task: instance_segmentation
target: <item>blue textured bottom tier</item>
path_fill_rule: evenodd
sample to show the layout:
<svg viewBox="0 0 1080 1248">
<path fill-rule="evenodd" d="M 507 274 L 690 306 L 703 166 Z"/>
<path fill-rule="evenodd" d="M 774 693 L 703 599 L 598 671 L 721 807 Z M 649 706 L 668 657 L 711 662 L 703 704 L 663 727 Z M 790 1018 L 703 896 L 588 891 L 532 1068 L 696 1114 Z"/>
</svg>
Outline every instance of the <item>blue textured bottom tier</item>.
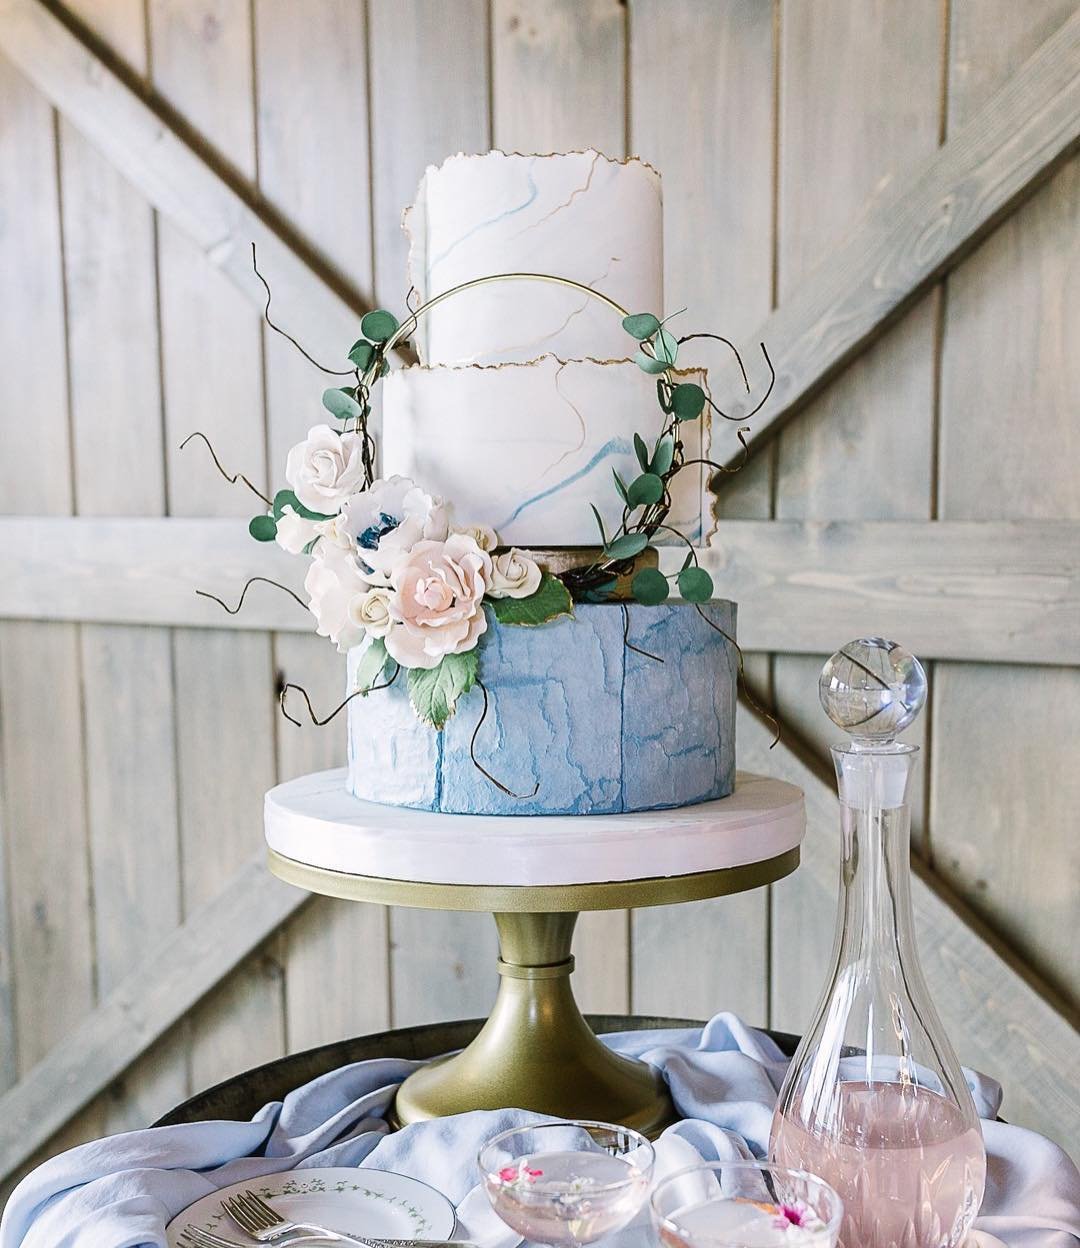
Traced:
<svg viewBox="0 0 1080 1248">
<path fill-rule="evenodd" d="M 419 722 L 410 706 L 404 672 L 392 685 L 349 703 L 348 791 L 363 800 L 449 813 L 517 815 L 613 813 L 681 806 L 731 795 L 735 774 L 735 714 L 737 661 L 734 647 L 707 620 L 734 639 L 736 604 L 717 600 L 702 607 L 706 620 L 690 603 L 646 607 L 627 603 L 629 629 L 624 643 L 624 612 L 619 604 L 577 605 L 575 616 L 537 627 L 499 625 L 492 618 L 481 642 L 480 677 L 489 694 L 489 711 L 475 741 L 475 760 L 516 796 L 509 796 L 487 778 L 470 757 L 470 742 L 483 710 L 483 695 L 478 687 L 464 697 L 441 733 Z M 349 692 L 362 646 L 349 653 Z"/>
</svg>

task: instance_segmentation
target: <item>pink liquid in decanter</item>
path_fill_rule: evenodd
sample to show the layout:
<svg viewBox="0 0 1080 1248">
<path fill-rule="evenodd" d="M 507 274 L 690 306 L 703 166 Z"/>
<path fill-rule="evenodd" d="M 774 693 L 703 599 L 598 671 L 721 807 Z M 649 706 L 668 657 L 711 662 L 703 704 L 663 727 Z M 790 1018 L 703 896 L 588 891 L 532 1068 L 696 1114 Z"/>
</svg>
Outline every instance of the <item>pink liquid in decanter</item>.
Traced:
<svg viewBox="0 0 1080 1248">
<path fill-rule="evenodd" d="M 823 1178 L 839 1193 L 846 1210 L 840 1234 L 840 1248 L 956 1248 L 962 1244 L 980 1203 L 985 1179 L 985 1155 L 980 1130 L 967 1124 L 955 1104 L 932 1091 L 904 1084 L 847 1081 L 837 1084 L 835 1113 L 843 1128 L 827 1137 L 814 1136 L 790 1118 L 778 1115 L 774 1123 L 770 1156 L 785 1167 L 805 1169 Z"/>
</svg>

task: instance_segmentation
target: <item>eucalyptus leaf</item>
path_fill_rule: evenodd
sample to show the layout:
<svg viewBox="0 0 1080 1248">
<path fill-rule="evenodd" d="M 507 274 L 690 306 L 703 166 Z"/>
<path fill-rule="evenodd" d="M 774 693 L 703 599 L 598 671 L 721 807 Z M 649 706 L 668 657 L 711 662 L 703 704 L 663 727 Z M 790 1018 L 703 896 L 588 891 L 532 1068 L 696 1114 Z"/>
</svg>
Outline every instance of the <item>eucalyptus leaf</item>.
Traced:
<svg viewBox="0 0 1080 1248">
<path fill-rule="evenodd" d="M 661 377 L 657 380 L 656 384 L 658 399 L 662 411 L 666 414 L 670 414 L 672 410 L 671 394 L 674 388 L 666 378 Z"/>
<path fill-rule="evenodd" d="M 695 553 L 693 550 L 688 550 L 680 571 L 684 571 L 691 566 L 695 558 Z"/>
<path fill-rule="evenodd" d="M 594 504 L 589 504 L 596 521 L 600 535 L 602 544 L 605 546 L 607 545 L 607 538 L 602 518 L 598 510 Z"/>
<path fill-rule="evenodd" d="M 653 344 L 657 357 L 665 361 L 667 365 L 674 365 L 678 354 L 679 344 L 675 337 L 667 330 L 661 327 L 658 331 Z"/>
<path fill-rule="evenodd" d="M 385 669 L 389 658 L 383 638 L 373 638 L 363 653 L 357 665 L 355 680 L 356 688 L 365 696 L 377 682 Z"/>
<path fill-rule="evenodd" d="M 399 329 L 399 322 L 393 314 L 384 309 L 376 309 L 366 314 L 361 320 L 361 331 L 366 338 L 377 343 L 386 341 Z"/>
<path fill-rule="evenodd" d="M 580 596 L 581 600 L 587 603 L 598 603 L 607 601 L 614 592 L 618 583 L 617 578 L 610 578 L 583 592 Z"/>
<path fill-rule="evenodd" d="M 530 596 L 523 598 L 509 598 L 489 599 L 488 603 L 497 621 L 501 624 L 531 626 L 541 625 L 561 616 L 574 616 L 573 604 L 569 591 L 560 579 L 548 573 L 544 573 L 539 588 Z"/>
<path fill-rule="evenodd" d="M 706 398 L 704 391 L 701 386 L 693 383 L 682 383 L 675 387 L 672 397 L 672 406 L 674 414 L 679 421 L 695 419 L 700 416 L 705 406 Z"/>
<path fill-rule="evenodd" d="M 361 339 L 354 343 L 348 354 L 348 359 L 362 372 L 369 368 L 375 357 L 375 349 L 371 343 L 365 339 Z"/>
<path fill-rule="evenodd" d="M 638 462 L 643 472 L 650 470 L 649 454 L 647 445 L 641 435 L 635 432 L 633 436 L 633 440 Z"/>
<path fill-rule="evenodd" d="M 633 507 L 651 505 L 659 502 L 664 495 L 664 484 L 659 476 L 651 472 L 647 472 L 636 478 L 631 484 L 628 491 L 628 502 Z"/>
<path fill-rule="evenodd" d="M 271 515 L 261 514 L 252 518 L 248 527 L 250 535 L 256 540 L 262 542 L 274 541 L 277 531 L 277 522 Z"/>
<path fill-rule="evenodd" d="M 330 519 L 330 515 L 313 511 L 300 503 L 294 491 L 287 489 L 282 489 L 275 494 L 273 502 L 273 514 L 275 519 L 280 519 L 286 506 L 290 508 L 298 515 L 306 519 L 314 521 L 324 521 Z"/>
<path fill-rule="evenodd" d="M 324 391 L 322 397 L 322 404 L 329 412 L 339 420 L 360 419 L 364 414 L 364 410 L 349 393 L 339 388 L 331 388 Z"/>
<path fill-rule="evenodd" d="M 648 544 L 648 537 L 646 533 L 638 532 L 621 534 L 605 546 L 603 553 L 606 558 L 613 559 L 631 558 L 642 552 Z"/>
<path fill-rule="evenodd" d="M 705 569 L 696 566 L 685 568 L 678 574 L 678 585 L 680 594 L 686 601 L 699 603 L 707 601 L 711 598 L 713 591 L 713 582 L 711 576 Z"/>
<path fill-rule="evenodd" d="M 441 730 L 455 710 L 458 699 L 472 689 L 477 679 L 478 667 L 478 652 L 476 648 L 465 653 L 445 655 L 438 665 L 432 669 L 413 668 L 408 671 L 408 686 L 410 702 L 421 721 Z"/>
<path fill-rule="evenodd" d="M 638 602 L 644 605 L 657 605 L 668 599 L 670 588 L 667 578 L 656 568 L 643 568 L 633 578 L 631 584 L 631 591 Z"/>
<path fill-rule="evenodd" d="M 630 500 L 626 484 L 616 469 L 612 470 L 616 488 L 622 499 L 628 506 L 633 506 Z"/>
<path fill-rule="evenodd" d="M 649 374 L 655 375 L 666 371 L 669 366 L 666 362 L 649 355 L 643 351 L 639 350 L 634 356 L 634 360 L 638 367 L 643 371 Z"/>
<path fill-rule="evenodd" d="M 634 338 L 640 342 L 651 338 L 662 327 L 659 319 L 651 313 L 639 313 L 626 316 L 622 322 L 624 329 Z"/>
<path fill-rule="evenodd" d="M 675 439 L 669 435 L 661 439 L 656 446 L 649 469 L 653 473 L 662 477 L 670 470 L 673 462 L 675 446 Z"/>
</svg>

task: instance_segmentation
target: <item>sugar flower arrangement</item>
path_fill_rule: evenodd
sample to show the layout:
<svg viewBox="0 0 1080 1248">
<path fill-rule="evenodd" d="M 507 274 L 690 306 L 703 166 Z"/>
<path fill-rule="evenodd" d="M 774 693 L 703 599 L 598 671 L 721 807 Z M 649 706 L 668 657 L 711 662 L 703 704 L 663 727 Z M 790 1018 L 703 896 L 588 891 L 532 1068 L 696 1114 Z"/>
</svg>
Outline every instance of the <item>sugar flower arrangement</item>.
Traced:
<svg viewBox="0 0 1080 1248">
<path fill-rule="evenodd" d="M 595 559 L 555 577 L 524 551 L 500 546 L 498 535 L 479 518 L 455 516 L 451 501 L 435 497 L 409 478 L 375 476 L 376 448 L 368 426 L 372 386 L 389 370 L 387 355 L 415 326 L 419 315 L 460 288 L 438 295 L 401 322 L 382 308 L 363 316 L 360 337 L 347 354 L 356 385 L 326 389 L 321 402 L 341 428 L 319 423 L 287 455 L 284 487 L 270 501 L 240 474 L 229 476 L 214 456 L 218 469 L 231 481 L 242 479 L 268 506 L 248 526 L 253 538 L 311 558 L 303 586 L 318 631 L 343 651 L 364 646 L 351 698 L 391 684 L 404 669 L 411 703 L 419 719 L 441 730 L 463 696 L 479 683 L 479 651 L 491 617 L 503 625 L 538 626 L 574 613 L 574 601 L 602 602 L 615 598 L 619 578 L 630 576 L 630 597 L 651 606 L 667 600 L 674 580 L 683 599 L 698 605 L 711 597 L 713 585 L 692 544 L 666 522 L 671 506 L 670 481 L 686 466 L 704 463 L 720 473 L 733 470 L 706 459 L 685 459 L 680 424 L 699 418 L 707 405 L 724 419 L 735 419 L 716 406 L 700 385 L 678 381 L 673 372 L 680 344 L 697 337 L 729 341 L 707 333 L 675 338 L 662 320 L 649 313 L 630 315 L 589 286 L 535 274 L 502 274 L 468 283 L 542 277 L 572 286 L 617 308 L 628 333 L 639 343 L 636 361 L 644 373 L 654 376 L 662 418 L 660 434 L 650 442 L 635 432 L 634 443 L 640 473 L 630 482 L 613 473 L 623 512 L 617 530 L 609 535 L 594 505 L 601 545 Z M 635 566 L 650 542 L 666 533 L 686 543 L 689 551 L 679 571 L 668 575 L 655 568 Z M 269 318 L 269 287 L 265 317 L 272 330 L 282 332 Z"/>
</svg>

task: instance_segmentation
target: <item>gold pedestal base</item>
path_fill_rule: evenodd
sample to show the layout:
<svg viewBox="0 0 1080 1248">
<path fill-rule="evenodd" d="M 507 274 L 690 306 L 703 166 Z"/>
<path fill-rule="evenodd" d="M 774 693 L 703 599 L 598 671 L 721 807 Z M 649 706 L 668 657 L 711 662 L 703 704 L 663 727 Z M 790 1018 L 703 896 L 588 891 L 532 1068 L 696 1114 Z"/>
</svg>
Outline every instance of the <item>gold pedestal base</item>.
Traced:
<svg viewBox="0 0 1080 1248">
<path fill-rule="evenodd" d="M 577 913 L 502 913 L 495 914 L 500 944 L 500 989 L 490 1016 L 477 1038 L 461 1053 L 427 1065 L 408 1078 L 398 1092 L 391 1117 L 396 1126 L 477 1109 L 520 1108 L 565 1118 L 588 1118 L 626 1125 L 654 1137 L 676 1117 L 662 1077 L 647 1064 L 615 1055 L 598 1040 L 581 1015 L 569 985 L 574 962 L 570 950 Z"/>
</svg>

